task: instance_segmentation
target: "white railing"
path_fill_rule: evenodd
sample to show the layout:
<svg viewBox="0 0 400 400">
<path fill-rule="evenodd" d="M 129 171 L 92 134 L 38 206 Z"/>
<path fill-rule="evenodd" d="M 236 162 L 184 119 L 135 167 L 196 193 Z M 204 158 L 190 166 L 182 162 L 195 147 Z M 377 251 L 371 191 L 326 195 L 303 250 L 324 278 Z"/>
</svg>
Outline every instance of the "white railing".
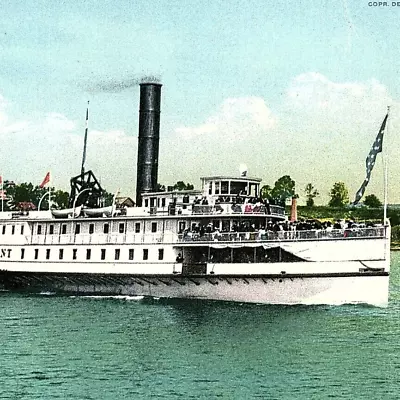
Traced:
<svg viewBox="0 0 400 400">
<path fill-rule="evenodd" d="M 235 204 L 237 205 L 229 204 L 203 205 L 193 205 L 191 213 L 195 215 L 210 214 L 212 215 L 225 214 L 233 215 L 238 214 L 252 214 L 273 215 L 284 216 L 284 208 L 279 206 L 273 205 L 266 206 L 262 204 L 255 204 L 248 203 L 244 204 Z M 177 213 L 180 214 L 189 214 L 188 209 L 180 211 L 177 207 Z"/>
<path fill-rule="evenodd" d="M 200 233 L 190 232 L 178 235 L 170 232 L 166 233 L 134 234 L 120 234 L 116 233 L 108 234 L 46 235 L 24 235 L 22 241 L 2 242 L 2 245 L 10 244 L 27 245 L 25 244 L 40 245 L 53 245 L 74 244 L 78 245 L 101 244 L 147 244 L 168 243 L 213 242 L 217 241 L 224 242 L 258 241 L 313 240 L 344 239 L 359 238 L 381 238 L 385 237 L 385 227 L 372 227 L 370 228 L 323 230 L 291 231 L 265 232 L 222 232 L 206 233 L 200 237 Z"/>
<path fill-rule="evenodd" d="M 178 235 L 179 237 L 179 242 L 201 242 L 220 241 L 224 242 L 239 241 L 271 241 L 294 240 L 313 240 L 336 239 L 358 238 L 377 237 L 385 237 L 385 227 L 373 227 L 369 228 L 346 229 L 324 230 L 290 231 L 281 231 L 275 232 L 269 231 L 265 232 L 221 232 L 207 233 L 202 236 L 198 233 L 190 232 Z"/>
<path fill-rule="evenodd" d="M 30 243 L 33 244 L 54 245 L 61 244 L 75 244 L 79 245 L 84 244 L 138 244 L 144 243 L 148 244 L 165 243 L 175 243 L 178 239 L 177 235 L 170 233 L 138 234 L 120 234 L 114 233 L 112 234 L 96 234 L 56 235 L 32 235 Z"/>
</svg>

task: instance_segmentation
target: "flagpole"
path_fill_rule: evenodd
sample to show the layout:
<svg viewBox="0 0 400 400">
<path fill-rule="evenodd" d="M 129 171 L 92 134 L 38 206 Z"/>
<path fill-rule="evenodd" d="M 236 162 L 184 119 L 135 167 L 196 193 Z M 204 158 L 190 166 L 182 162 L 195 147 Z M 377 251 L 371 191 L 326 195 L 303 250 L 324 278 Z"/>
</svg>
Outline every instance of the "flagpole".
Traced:
<svg viewBox="0 0 400 400">
<path fill-rule="evenodd" d="M 49 201 L 48 199 L 49 203 L 49 212 L 51 209 L 51 174 L 50 172 L 49 187 L 48 191 Z"/>
<path fill-rule="evenodd" d="M 388 146 L 385 146 L 384 159 L 384 209 L 383 222 L 385 227 L 387 224 L 387 217 L 388 195 L 388 157 L 387 150 Z M 390 117 L 390 106 L 387 107 L 388 122 L 386 126 L 386 143 L 389 129 Z"/>
<path fill-rule="evenodd" d="M 4 211 L 4 189 L 3 180 L 3 176 L 0 176 L 1 182 L 1 191 L 2 195 L 1 197 L 2 209 L 2 214 Z"/>
<path fill-rule="evenodd" d="M 86 155 L 87 139 L 88 133 L 89 115 L 89 100 L 87 103 L 86 118 L 85 127 L 84 144 L 82 160 L 81 173 L 81 177 L 83 180 L 83 176 L 85 172 L 85 167 L 84 169 L 86 159 Z"/>
</svg>

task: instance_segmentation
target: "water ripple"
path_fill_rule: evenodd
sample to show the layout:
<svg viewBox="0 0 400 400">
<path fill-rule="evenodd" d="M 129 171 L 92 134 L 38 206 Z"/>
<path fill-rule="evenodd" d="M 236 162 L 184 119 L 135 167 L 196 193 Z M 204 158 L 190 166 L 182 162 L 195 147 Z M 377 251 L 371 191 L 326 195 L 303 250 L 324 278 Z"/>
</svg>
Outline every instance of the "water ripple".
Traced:
<svg viewBox="0 0 400 400">
<path fill-rule="evenodd" d="M 0 294 L 1 337 L 0 356 L 2 367 L 1 374 L 0 399 L 146 399 L 150 398 L 171 399 L 217 399 L 319 399 L 324 398 L 347 399 L 397 399 L 400 345 L 400 254 L 395 253 L 392 271 L 389 306 L 385 308 L 349 305 L 337 306 L 268 306 L 201 301 L 155 300 L 124 296 L 94 297 L 70 296 L 60 297 L 45 293 L 39 296 L 23 296 L 4 292 Z"/>
</svg>

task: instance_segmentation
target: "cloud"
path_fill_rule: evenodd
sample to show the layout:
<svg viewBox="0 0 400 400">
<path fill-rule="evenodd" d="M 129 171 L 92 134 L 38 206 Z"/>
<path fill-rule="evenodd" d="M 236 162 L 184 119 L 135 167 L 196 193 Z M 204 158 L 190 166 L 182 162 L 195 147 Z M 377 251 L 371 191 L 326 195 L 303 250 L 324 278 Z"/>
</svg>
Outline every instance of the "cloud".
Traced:
<svg viewBox="0 0 400 400">
<path fill-rule="evenodd" d="M 292 80 L 286 92 L 286 98 L 283 110 L 288 117 L 286 123 L 293 128 L 298 126 L 301 131 L 307 130 L 310 134 L 327 136 L 331 135 L 336 138 L 342 135 L 344 139 L 349 133 L 368 132 L 368 129 L 375 120 L 377 115 L 381 115 L 386 112 L 387 106 L 394 103 L 385 86 L 373 78 L 365 82 L 333 82 L 322 74 L 309 72 L 298 76 Z"/>
<path fill-rule="evenodd" d="M 27 122 L 23 121 L 15 121 L 11 122 L 7 112 L 7 108 L 9 107 L 9 103 L 0 93 L 0 135 L 2 135 L 4 141 L 4 136 L 8 135 L 13 134 L 22 130 L 27 126 Z"/>
<path fill-rule="evenodd" d="M 0 146 L 0 156 L 3 161 L 1 174 L 6 179 L 14 180 L 18 183 L 25 182 L 39 183 L 47 171 L 51 171 L 52 183 L 55 187 L 69 191 L 69 180 L 80 173 L 83 147 L 83 129 L 64 115 L 57 113 L 48 113 L 35 120 L 23 121 L 13 121 L 1 105 L 4 101 L 0 97 L 0 114 L 1 118 L 0 132 L 2 136 L 2 146 Z M 123 188 L 122 192 L 132 196 L 134 188 L 137 138 L 126 135 L 125 131 L 115 130 L 105 131 L 89 130 L 86 164 L 86 170 L 92 169 L 106 190 L 113 192 L 118 187 Z"/>
<path fill-rule="evenodd" d="M 72 131 L 76 128 L 76 124 L 63 115 L 58 113 L 48 113 L 45 118 L 44 125 L 43 123 L 43 127 L 46 131 L 53 132 L 65 132 Z"/>
<path fill-rule="evenodd" d="M 367 106 L 371 107 L 380 104 L 382 100 L 391 100 L 386 87 L 374 79 L 369 80 L 365 82 L 353 82 L 343 83 L 333 82 L 323 75 L 315 72 L 310 72 L 299 75 L 293 79 L 288 88 L 286 93 L 289 102 L 297 108 L 304 110 L 314 109 L 325 110 L 334 113 L 336 110 L 345 108 L 350 105 L 363 109 Z M 357 99 L 357 104 L 353 103 Z"/>
<path fill-rule="evenodd" d="M 176 133 L 184 138 L 189 139 L 197 136 L 210 135 L 215 135 L 221 138 L 240 141 L 245 140 L 254 135 L 262 131 L 267 131 L 273 128 L 276 122 L 275 118 L 263 99 L 258 97 L 241 97 L 239 98 L 228 98 L 222 103 L 214 115 L 210 116 L 204 123 L 197 126 L 190 127 L 184 126 L 176 129 Z"/>
</svg>

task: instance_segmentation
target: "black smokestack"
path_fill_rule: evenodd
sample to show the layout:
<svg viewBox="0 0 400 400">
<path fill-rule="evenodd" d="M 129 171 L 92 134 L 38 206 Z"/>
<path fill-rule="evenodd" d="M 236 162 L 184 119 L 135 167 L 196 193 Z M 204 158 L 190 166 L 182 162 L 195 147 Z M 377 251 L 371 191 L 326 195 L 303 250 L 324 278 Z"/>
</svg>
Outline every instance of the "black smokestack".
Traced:
<svg viewBox="0 0 400 400">
<path fill-rule="evenodd" d="M 158 171 L 159 139 L 160 117 L 161 93 L 161 84 L 157 83 L 140 83 L 140 90 L 139 130 L 138 147 L 137 170 L 136 200 L 137 206 L 141 206 L 142 202 L 141 193 L 155 192 L 157 187 Z"/>
</svg>

